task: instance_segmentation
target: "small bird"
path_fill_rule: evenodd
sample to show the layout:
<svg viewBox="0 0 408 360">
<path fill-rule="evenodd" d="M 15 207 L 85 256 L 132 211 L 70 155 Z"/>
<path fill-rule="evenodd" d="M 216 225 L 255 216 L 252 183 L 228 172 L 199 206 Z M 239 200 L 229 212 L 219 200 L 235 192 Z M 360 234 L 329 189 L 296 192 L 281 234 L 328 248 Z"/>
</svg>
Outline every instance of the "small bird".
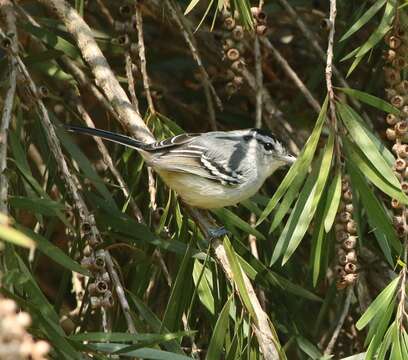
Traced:
<svg viewBox="0 0 408 360">
<path fill-rule="evenodd" d="M 291 164 L 296 160 L 277 139 L 274 135 L 264 130 L 258 129 L 252 129 L 229 131 L 218 131 L 203 133 L 185 133 L 155 143 L 144 143 L 130 137 L 108 131 L 94 128 L 66 125 L 68 131 L 99 137 L 137 150 L 146 162 L 150 166 L 159 174 L 168 187 L 176 191 L 185 203 L 194 207 L 205 209 L 211 209 L 234 205 L 250 197 L 256 193 L 271 174 L 280 167 Z"/>
</svg>

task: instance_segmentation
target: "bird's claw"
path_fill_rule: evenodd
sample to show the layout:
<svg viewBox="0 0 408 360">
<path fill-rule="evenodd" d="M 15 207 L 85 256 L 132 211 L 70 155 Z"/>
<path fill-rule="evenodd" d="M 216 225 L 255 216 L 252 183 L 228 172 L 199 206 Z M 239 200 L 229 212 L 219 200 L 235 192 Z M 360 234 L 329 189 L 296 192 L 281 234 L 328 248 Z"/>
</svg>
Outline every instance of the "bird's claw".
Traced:
<svg viewBox="0 0 408 360">
<path fill-rule="evenodd" d="M 230 232 L 223 227 L 219 227 L 219 228 L 210 229 L 208 232 L 208 236 L 210 241 L 215 239 L 224 237 L 224 236 L 229 234 Z"/>
</svg>

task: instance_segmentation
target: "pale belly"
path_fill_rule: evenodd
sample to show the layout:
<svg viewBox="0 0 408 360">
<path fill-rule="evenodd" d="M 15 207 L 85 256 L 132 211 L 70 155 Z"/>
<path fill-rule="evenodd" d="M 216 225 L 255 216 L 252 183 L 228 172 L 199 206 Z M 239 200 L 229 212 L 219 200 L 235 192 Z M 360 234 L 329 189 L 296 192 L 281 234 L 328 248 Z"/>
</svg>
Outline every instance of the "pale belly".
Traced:
<svg viewBox="0 0 408 360">
<path fill-rule="evenodd" d="M 259 179 L 254 179 L 254 181 L 234 187 L 226 186 L 220 184 L 191 174 L 171 172 L 159 170 L 158 172 L 162 179 L 171 189 L 175 190 L 182 199 L 188 204 L 194 207 L 206 209 L 211 209 L 234 205 L 250 197 L 256 193 L 263 184 L 263 180 Z"/>
</svg>

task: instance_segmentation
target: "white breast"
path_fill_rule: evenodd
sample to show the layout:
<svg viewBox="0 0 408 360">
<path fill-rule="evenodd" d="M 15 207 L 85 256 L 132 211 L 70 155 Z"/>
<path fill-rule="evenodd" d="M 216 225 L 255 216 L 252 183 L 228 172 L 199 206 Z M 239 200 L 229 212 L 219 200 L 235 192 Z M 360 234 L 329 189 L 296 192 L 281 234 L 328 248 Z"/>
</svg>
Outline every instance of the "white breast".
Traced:
<svg viewBox="0 0 408 360">
<path fill-rule="evenodd" d="M 194 207 L 206 209 L 217 208 L 234 205 L 250 197 L 256 193 L 263 184 L 264 179 L 255 178 L 238 186 L 226 186 L 216 182 L 195 175 L 184 173 L 159 170 L 157 171 L 164 181 L 171 189 L 175 190 L 182 199 L 188 204 Z"/>
</svg>

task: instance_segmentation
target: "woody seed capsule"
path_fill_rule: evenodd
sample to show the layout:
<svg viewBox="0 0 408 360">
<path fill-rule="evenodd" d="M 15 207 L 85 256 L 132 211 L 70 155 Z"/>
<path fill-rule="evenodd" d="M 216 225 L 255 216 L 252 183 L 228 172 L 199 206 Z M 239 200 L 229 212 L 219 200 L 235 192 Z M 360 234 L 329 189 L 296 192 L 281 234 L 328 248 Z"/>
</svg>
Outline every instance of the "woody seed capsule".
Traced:
<svg viewBox="0 0 408 360">
<path fill-rule="evenodd" d="M 395 36 L 391 36 L 388 41 L 388 46 L 392 49 L 398 49 L 401 45 L 401 39 Z"/>
<path fill-rule="evenodd" d="M 236 26 L 232 31 L 232 35 L 234 39 L 238 41 L 243 39 L 244 37 L 244 31 L 242 26 Z"/>
<path fill-rule="evenodd" d="M 357 240 L 356 236 L 349 236 L 348 239 L 343 242 L 343 248 L 346 250 L 350 250 L 355 248 L 357 241 Z"/>
<path fill-rule="evenodd" d="M 228 50 L 226 55 L 229 60 L 231 61 L 235 61 L 239 59 L 240 55 L 239 51 L 237 49 L 233 48 L 232 48 Z"/>
<path fill-rule="evenodd" d="M 386 132 L 386 136 L 389 141 L 395 141 L 396 137 L 396 133 L 394 129 L 390 128 L 387 128 Z"/>
<path fill-rule="evenodd" d="M 401 94 L 407 94 L 408 92 L 408 80 L 403 80 L 395 86 L 395 89 Z"/>
<path fill-rule="evenodd" d="M 336 239 L 338 242 L 342 242 L 346 240 L 347 238 L 348 240 L 349 235 L 348 233 L 342 230 L 337 232 L 336 233 Z"/>
<path fill-rule="evenodd" d="M 404 169 L 405 171 L 406 165 L 406 161 L 400 158 L 396 160 L 394 166 L 397 171 L 402 172 Z"/>
<path fill-rule="evenodd" d="M 392 199 L 391 201 L 391 205 L 394 209 L 398 209 L 402 208 L 402 206 L 400 202 L 396 199 Z"/>
<path fill-rule="evenodd" d="M 351 220 L 347 222 L 346 227 L 346 229 L 350 234 L 355 235 L 357 231 L 356 221 L 355 223 L 355 221 L 351 219 Z"/>
<path fill-rule="evenodd" d="M 228 17 L 224 19 L 224 27 L 228 30 L 232 30 L 235 26 L 236 23 L 234 18 L 232 17 Z"/>
<path fill-rule="evenodd" d="M 387 124 L 391 125 L 395 125 L 399 120 L 395 115 L 390 113 L 386 116 L 386 120 Z"/>
<path fill-rule="evenodd" d="M 351 218 L 351 214 L 348 212 L 344 211 L 339 214 L 339 220 L 344 223 L 348 222 Z"/>
</svg>

